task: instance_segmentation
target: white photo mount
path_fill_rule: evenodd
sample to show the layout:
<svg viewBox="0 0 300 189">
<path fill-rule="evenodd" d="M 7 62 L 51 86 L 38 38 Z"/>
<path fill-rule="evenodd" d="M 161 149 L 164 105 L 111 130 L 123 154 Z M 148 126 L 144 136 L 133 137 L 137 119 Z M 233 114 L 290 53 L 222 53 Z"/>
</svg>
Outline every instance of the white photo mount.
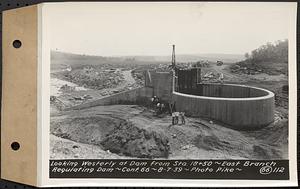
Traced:
<svg viewBox="0 0 300 189">
<path fill-rule="evenodd" d="M 202 176 L 196 179 L 179 173 L 175 176 L 169 173 L 164 174 L 152 172 L 152 176 L 138 172 L 134 176 L 119 176 L 123 174 L 128 175 L 132 173 L 118 173 L 118 177 L 110 176 L 77 176 L 71 177 L 54 174 L 50 170 L 54 164 L 60 161 L 51 161 L 49 149 L 50 143 L 50 79 L 51 50 L 53 50 L 51 44 L 51 31 L 50 22 L 55 22 L 52 17 L 56 10 L 66 8 L 71 9 L 86 5 L 98 7 L 101 12 L 101 5 L 115 9 L 125 7 L 129 5 L 137 8 L 147 6 L 147 3 L 110 3 L 43 3 L 37 5 L 5 11 L 3 15 L 3 67 L 1 141 L 1 178 L 12 181 L 25 184 L 44 187 L 61 186 L 130 186 L 134 187 L 143 186 L 177 187 L 218 186 L 226 187 L 231 186 L 297 186 L 296 132 L 297 118 L 296 114 L 297 110 L 296 51 L 296 3 L 281 3 L 290 8 L 289 23 L 289 75 L 289 102 L 288 157 L 287 161 L 289 170 L 285 174 L 289 176 L 282 179 L 231 179 L 213 178 Z M 82 163 L 86 160 L 96 164 L 106 163 L 109 167 L 126 160 L 116 159 L 78 159 L 77 163 Z M 66 165 L 72 167 L 77 159 L 61 159 L 61 162 L 66 161 Z M 172 3 L 180 10 L 180 6 L 192 6 L 198 3 L 179 3 Z M 154 6 L 166 6 L 170 3 L 148 3 Z M 226 161 L 235 164 L 238 160 L 220 160 L 221 165 Z M 143 160 L 135 159 L 126 159 L 129 163 L 133 161 L 139 162 Z M 264 5 L 268 7 L 268 3 L 255 3 L 259 6 Z M 171 164 L 178 163 L 175 159 L 171 159 Z M 168 162 L 168 160 L 158 160 L 158 163 Z M 153 159 L 146 159 L 145 162 L 151 163 Z M 248 160 L 239 160 L 242 165 Z M 187 164 L 193 161 L 181 160 Z M 232 7 L 232 2 L 226 4 Z M 278 163 L 282 160 L 273 160 Z M 278 167 L 274 166 L 273 171 Z"/>
</svg>

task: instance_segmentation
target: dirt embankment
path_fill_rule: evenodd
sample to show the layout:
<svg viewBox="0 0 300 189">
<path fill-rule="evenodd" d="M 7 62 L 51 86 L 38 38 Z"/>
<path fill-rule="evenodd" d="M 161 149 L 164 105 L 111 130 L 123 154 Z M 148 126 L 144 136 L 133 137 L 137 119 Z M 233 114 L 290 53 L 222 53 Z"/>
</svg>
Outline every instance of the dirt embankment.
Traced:
<svg viewBox="0 0 300 189">
<path fill-rule="evenodd" d="M 106 151 L 121 155 L 142 158 L 168 158 L 170 148 L 168 138 L 162 134 L 154 131 L 150 131 L 134 126 L 131 122 L 124 119 L 115 117 L 111 115 L 95 115 L 97 116 L 83 117 L 73 117 L 65 119 L 53 119 L 51 122 L 51 133 L 55 136 L 81 143 L 87 144 L 96 145 Z"/>
<path fill-rule="evenodd" d="M 51 117 L 51 134 L 56 136 L 51 137 L 51 157 L 56 158 L 62 157 L 75 158 L 91 158 L 95 157 L 108 158 L 130 157 L 137 158 L 150 158 L 189 159 L 287 159 L 288 133 L 287 119 L 277 112 L 276 121 L 265 128 L 255 131 L 236 131 L 209 120 L 198 118 L 186 118 L 186 124 L 171 126 L 171 116 L 156 117 L 152 111 L 146 108 L 132 105 L 116 105 L 114 106 L 104 106 L 94 107 L 82 110 L 66 112 L 62 114 L 56 114 Z"/>
<path fill-rule="evenodd" d="M 136 127 L 131 123 L 123 122 L 110 133 L 108 133 L 104 140 L 101 141 L 101 145 L 103 146 L 105 150 L 109 150 L 114 153 L 130 156 L 142 158 L 157 158 L 161 157 L 166 158 L 168 157 L 170 148 L 168 138 L 162 134 L 153 131 L 149 131 Z"/>
</svg>

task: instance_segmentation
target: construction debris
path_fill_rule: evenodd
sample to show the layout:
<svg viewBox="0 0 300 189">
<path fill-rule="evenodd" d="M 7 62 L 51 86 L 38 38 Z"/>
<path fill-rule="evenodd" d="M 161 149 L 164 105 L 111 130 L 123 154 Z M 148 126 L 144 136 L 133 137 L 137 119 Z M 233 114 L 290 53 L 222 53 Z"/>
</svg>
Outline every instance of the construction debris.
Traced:
<svg viewBox="0 0 300 189">
<path fill-rule="evenodd" d="M 69 86 L 68 84 L 64 84 L 66 85 L 61 86 L 59 90 L 62 92 L 66 92 L 66 93 L 70 92 L 75 91 L 75 87 L 73 86 Z"/>
<path fill-rule="evenodd" d="M 208 81 L 212 83 L 218 83 L 223 82 L 224 78 L 224 77 L 223 73 L 212 72 L 208 72 L 204 74 L 202 78 L 203 83 L 204 82 L 208 82 Z"/>
<path fill-rule="evenodd" d="M 223 64 L 223 62 L 222 61 L 218 61 L 216 62 L 217 66 L 222 66 Z"/>
<path fill-rule="evenodd" d="M 250 67 L 248 66 L 241 66 L 237 64 L 236 64 L 232 66 L 231 67 L 231 72 L 239 74 L 244 74 L 253 75 L 258 74 L 263 72 L 263 70 L 258 67 L 254 65 Z"/>
</svg>

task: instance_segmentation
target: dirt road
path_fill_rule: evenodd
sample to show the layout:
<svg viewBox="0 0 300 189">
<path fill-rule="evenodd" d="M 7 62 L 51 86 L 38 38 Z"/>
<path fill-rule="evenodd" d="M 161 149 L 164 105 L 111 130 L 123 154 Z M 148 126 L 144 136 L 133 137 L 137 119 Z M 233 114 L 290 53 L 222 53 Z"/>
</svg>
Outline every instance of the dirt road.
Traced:
<svg viewBox="0 0 300 189">
<path fill-rule="evenodd" d="M 225 64 L 224 64 L 220 66 L 214 65 L 210 68 L 211 70 L 212 71 L 218 73 L 222 73 L 224 77 L 224 81 L 231 82 L 237 82 L 237 81 L 242 83 L 246 81 L 245 76 L 242 76 L 236 75 L 230 72 L 229 67 L 231 65 Z"/>
<path fill-rule="evenodd" d="M 135 82 L 135 80 L 132 76 L 131 71 L 133 70 L 124 70 L 126 71 L 121 71 L 124 78 L 123 82 L 119 85 L 113 88 L 110 88 L 110 90 L 117 91 L 124 90 L 124 88 L 132 86 Z"/>
<path fill-rule="evenodd" d="M 135 83 L 135 79 L 133 78 L 131 72 L 133 71 L 131 70 L 125 70 L 127 71 L 122 71 L 123 77 L 124 75 L 124 79 L 126 83 L 126 84 L 130 85 Z"/>
</svg>

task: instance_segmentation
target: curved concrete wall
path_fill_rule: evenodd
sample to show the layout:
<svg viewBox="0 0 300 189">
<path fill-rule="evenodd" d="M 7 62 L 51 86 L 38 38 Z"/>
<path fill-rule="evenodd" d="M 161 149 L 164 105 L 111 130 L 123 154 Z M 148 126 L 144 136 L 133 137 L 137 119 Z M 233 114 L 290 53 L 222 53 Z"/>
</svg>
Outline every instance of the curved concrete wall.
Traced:
<svg viewBox="0 0 300 189">
<path fill-rule="evenodd" d="M 201 92 L 201 94 L 188 94 L 177 92 L 173 92 L 173 100 L 176 104 L 176 111 L 185 111 L 187 115 L 199 117 L 207 117 L 207 118 L 219 121 L 235 129 L 242 130 L 248 130 L 260 128 L 274 122 L 274 94 L 267 90 L 259 88 L 240 85 L 207 84 L 200 86 L 203 90 L 198 90 L 193 92 Z"/>
<path fill-rule="evenodd" d="M 202 96 L 214 97 L 229 98 L 244 98 L 267 96 L 270 92 L 263 89 L 252 87 L 242 85 L 226 84 L 198 84 L 197 87 L 197 92 L 193 94 L 195 95 Z"/>
</svg>

